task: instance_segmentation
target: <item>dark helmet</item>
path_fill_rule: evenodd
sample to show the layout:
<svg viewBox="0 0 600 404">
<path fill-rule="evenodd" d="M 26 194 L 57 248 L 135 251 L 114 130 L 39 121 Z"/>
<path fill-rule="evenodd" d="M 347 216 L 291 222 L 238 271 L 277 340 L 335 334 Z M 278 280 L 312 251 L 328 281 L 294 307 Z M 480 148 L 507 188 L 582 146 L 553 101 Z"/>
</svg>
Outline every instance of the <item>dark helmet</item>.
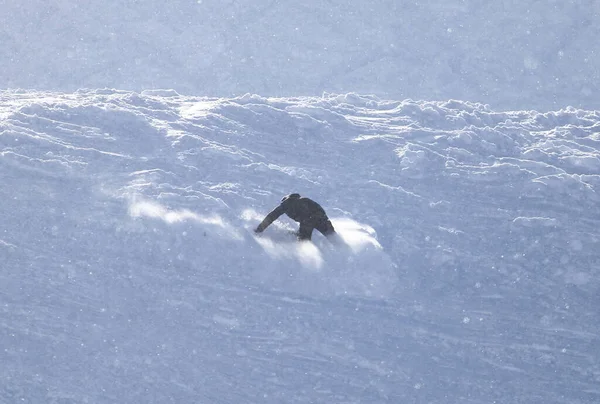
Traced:
<svg viewBox="0 0 600 404">
<path fill-rule="evenodd" d="M 300 194 L 296 193 L 293 193 L 288 195 L 284 197 L 283 197 L 281 201 L 283 202 L 289 199 L 298 199 L 300 198 Z"/>
</svg>

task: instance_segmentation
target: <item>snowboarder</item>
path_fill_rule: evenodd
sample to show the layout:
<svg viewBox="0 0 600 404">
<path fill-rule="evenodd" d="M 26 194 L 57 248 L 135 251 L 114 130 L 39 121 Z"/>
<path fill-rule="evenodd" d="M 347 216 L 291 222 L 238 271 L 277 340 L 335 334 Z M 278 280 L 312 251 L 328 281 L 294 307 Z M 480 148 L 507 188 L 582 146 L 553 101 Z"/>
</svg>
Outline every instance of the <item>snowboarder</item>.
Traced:
<svg viewBox="0 0 600 404">
<path fill-rule="evenodd" d="M 328 238 L 336 234 L 335 230 L 324 210 L 318 203 L 306 197 L 302 197 L 297 193 L 293 193 L 284 197 L 281 201 L 280 205 L 270 212 L 254 231 L 261 234 L 270 224 L 284 213 L 299 224 L 299 231 L 296 233 L 299 240 L 311 240 L 313 229 L 316 229 Z"/>
</svg>

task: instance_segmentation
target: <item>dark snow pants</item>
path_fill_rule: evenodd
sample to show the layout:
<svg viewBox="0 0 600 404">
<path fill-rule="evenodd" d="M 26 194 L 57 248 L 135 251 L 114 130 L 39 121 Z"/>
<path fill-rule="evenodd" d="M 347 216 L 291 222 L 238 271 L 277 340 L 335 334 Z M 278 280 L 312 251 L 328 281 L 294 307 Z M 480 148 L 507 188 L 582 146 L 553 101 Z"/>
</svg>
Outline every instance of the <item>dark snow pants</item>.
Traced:
<svg viewBox="0 0 600 404">
<path fill-rule="evenodd" d="M 298 233 L 298 240 L 311 240 L 313 230 L 315 229 L 322 233 L 325 237 L 335 234 L 335 230 L 330 220 L 326 219 L 321 219 L 314 223 L 312 222 L 301 222 Z"/>
</svg>

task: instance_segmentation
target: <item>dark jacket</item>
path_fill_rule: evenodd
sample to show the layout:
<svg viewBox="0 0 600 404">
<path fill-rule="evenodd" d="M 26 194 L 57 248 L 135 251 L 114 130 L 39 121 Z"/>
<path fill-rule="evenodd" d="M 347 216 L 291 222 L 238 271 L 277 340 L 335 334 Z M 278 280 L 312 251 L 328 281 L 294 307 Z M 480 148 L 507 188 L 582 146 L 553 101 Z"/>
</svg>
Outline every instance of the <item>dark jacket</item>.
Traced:
<svg viewBox="0 0 600 404">
<path fill-rule="evenodd" d="M 295 221 L 300 223 L 301 227 L 305 226 L 311 228 L 319 228 L 321 223 L 327 223 L 329 220 L 323 208 L 316 202 L 306 197 L 302 197 L 298 194 L 294 193 L 283 198 L 279 206 L 272 210 L 258 226 L 256 229 L 257 232 L 261 232 L 265 229 L 275 220 L 283 214 L 285 214 Z"/>
</svg>

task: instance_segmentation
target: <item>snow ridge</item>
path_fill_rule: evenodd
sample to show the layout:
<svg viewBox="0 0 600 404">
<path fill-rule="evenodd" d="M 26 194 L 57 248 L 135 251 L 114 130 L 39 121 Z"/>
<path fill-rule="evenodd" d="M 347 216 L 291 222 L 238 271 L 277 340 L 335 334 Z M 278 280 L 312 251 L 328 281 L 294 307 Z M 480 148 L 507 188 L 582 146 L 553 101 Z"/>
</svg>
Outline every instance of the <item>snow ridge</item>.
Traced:
<svg viewBox="0 0 600 404">
<path fill-rule="evenodd" d="M 492 110 L 488 105 L 452 100 L 440 102 L 386 100 L 354 94 L 325 94 L 320 97 L 269 98 L 249 94 L 235 98 L 190 97 L 166 90 L 138 93 L 105 89 L 62 93 L 22 91 L 0 91 L 0 161 L 3 183 L 0 196 L 5 214 L 0 235 L 0 253 L 5 260 L 0 276 L 0 356 L 2 360 L 0 402 L 195 402 L 396 402 L 400 401 L 453 402 L 468 395 L 473 402 L 503 401 L 516 396 L 527 402 L 591 402 L 598 399 L 598 325 L 595 302 L 599 289 L 598 245 L 599 112 L 568 108 L 549 112 Z M 312 243 L 298 244 L 290 234 L 297 224 L 282 218 L 257 237 L 251 229 L 289 192 L 298 192 L 318 200 L 329 213 L 345 244 L 337 247 L 316 233 Z"/>
</svg>

